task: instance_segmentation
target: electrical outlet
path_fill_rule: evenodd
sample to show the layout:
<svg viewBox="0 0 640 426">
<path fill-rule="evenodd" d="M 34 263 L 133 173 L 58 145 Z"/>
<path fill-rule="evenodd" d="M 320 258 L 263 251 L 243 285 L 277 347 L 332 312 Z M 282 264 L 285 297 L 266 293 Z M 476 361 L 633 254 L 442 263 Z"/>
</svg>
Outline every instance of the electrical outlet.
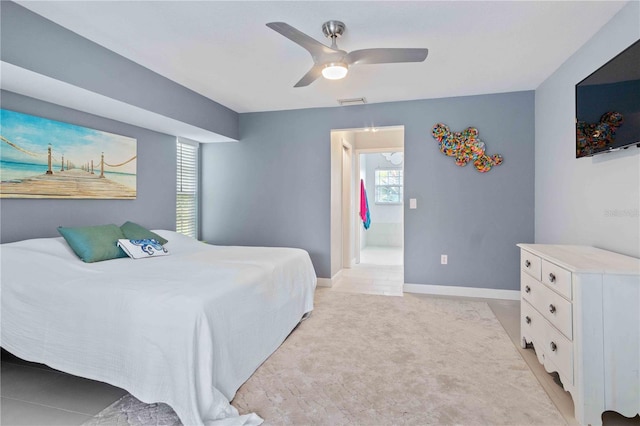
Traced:
<svg viewBox="0 0 640 426">
<path fill-rule="evenodd" d="M 441 257 L 441 264 L 446 265 L 448 262 L 448 256 L 446 254 L 442 254 Z"/>
</svg>

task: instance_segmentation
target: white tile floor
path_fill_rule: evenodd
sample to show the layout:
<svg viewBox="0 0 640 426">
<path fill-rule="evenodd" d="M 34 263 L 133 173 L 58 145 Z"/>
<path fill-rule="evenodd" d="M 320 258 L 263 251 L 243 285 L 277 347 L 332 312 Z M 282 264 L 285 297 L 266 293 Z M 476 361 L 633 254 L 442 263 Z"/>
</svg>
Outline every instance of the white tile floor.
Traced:
<svg viewBox="0 0 640 426">
<path fill-rule="evenodd" d="M 403 266 L 403 249 L 400 247 L 386 247 L 368 246 L 360 250 L 360 264 L 386 265 L 387 266 Z"/>
<path fill-rule="evenodd" d="M 8 426 L 19 425 L 44 426 L 53 425 L 80 425 L 124 395 L 125 391 L 107 384 L 73 376 L 53 370 L 43 365 L 30 363 L 19 359 L 3 350 L 2 355 L 0 383 L 1 406 L 0 424 Z M 532 349 L 521 349 L 519 343 L 520 306 L 518 301 L 509 301 L 485 299 L 472 299 L 486 301 L 512 340 L 515 346 L 569 425 L 577 425 L 573 412 L 573 403 L 570 395 L 562 389 L 554 375 L 548 374 L 538 362 Z M 340 281 L 331 290 L 336 291 L 402 296 L 403 268 L 398 265 L 388 265 L 382 266 L 363 263 L 344 272 Z M 605 426 L 640 425 L 640 416 L 630 419 L 608 411 L 603 417 Z M 418 295 L 418 297 L 435 297 L 437 296 Z"/>
<path fill-rule="evenodd" d="M 30 363 L 22 360 L 3 350 L 0 371 L 0 390 L 1 400 L 0 425 L 28 425 L 32 426 L 61 425 L 68 426 L 82 424 L 124 395 L 126 391 L 104 383 L 78 377 L 57 371 L 41 364 Z"/>
<path fill-rule="evenodd" d="M 332 288 L 333 291 L 355 293 L 376 294 L 394 296 L 402 296 L 404 279 L 403 280 L 402 252 L 402 248 L 374 247 L 367 247 L 361 251 L 360 263 L 354 265 L 350 268 L 346 268 L 342 270 L 341 277 L 338 281 Z"/>
</svg>

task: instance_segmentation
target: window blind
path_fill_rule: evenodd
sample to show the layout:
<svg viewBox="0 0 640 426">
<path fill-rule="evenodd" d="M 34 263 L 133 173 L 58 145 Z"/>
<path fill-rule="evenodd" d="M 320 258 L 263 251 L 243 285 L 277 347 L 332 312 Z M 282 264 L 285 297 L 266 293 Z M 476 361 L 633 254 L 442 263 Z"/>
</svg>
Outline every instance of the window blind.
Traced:
<svg viewBox="0 0 640 426">
<path fill-rule="evenodd" d="M 197 239 L 198 209 L 198 151 L 199 145 L 196 143 L 190 143 L 179 140 L 177 142 L 177 186 L 176 209 L 176 231 Z"/>
</svg>

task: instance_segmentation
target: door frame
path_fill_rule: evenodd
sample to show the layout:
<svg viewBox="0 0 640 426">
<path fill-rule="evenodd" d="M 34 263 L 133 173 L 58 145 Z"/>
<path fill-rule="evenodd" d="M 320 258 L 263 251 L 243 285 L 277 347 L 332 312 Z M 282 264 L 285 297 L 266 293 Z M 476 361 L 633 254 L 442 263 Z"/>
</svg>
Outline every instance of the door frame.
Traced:
<svg viewBox="0 0 640 426">
<path fill-rule="evenodd" d="M 342 250 L 341 269 L 347 268 L 351 268 L 352 264 L 352 239 L 353 234 L 352 223 L 352 210 L 354 195 L 352 190 L 353 186 L 353 175 L 354 171 L 353 162 L 353 156 L 354 150 L 352 145 L 341 137 L 342 152 L 341 161 L 341 184 L 342 192 L 341 197 L 342 221 L 341 228 Z"/>
</svg>

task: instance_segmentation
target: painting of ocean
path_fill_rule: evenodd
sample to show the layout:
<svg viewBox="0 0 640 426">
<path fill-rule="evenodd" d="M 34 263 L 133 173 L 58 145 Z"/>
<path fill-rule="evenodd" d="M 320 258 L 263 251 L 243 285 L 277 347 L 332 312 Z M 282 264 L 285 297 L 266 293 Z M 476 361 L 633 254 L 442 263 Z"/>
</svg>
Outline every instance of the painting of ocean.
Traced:
<svg viewBox="0 0 640 426">
<path fill-rule="evenodd" d="M 34 164 L 22 163 L 8 162 L 0 160 L 0 181 L 4 182 L 7 181 L 15 181 L 37 175 L 45 174 L 47 170 L 47 165 L 41 164 Z"/>
<path fill-rule="evenodd" d="M 20 113 L 0 108 L 0 198 L 67 198 L 134 199 L 136 195 L 137 162 L 136 139 L 106 132 Z"/>
</svg>

